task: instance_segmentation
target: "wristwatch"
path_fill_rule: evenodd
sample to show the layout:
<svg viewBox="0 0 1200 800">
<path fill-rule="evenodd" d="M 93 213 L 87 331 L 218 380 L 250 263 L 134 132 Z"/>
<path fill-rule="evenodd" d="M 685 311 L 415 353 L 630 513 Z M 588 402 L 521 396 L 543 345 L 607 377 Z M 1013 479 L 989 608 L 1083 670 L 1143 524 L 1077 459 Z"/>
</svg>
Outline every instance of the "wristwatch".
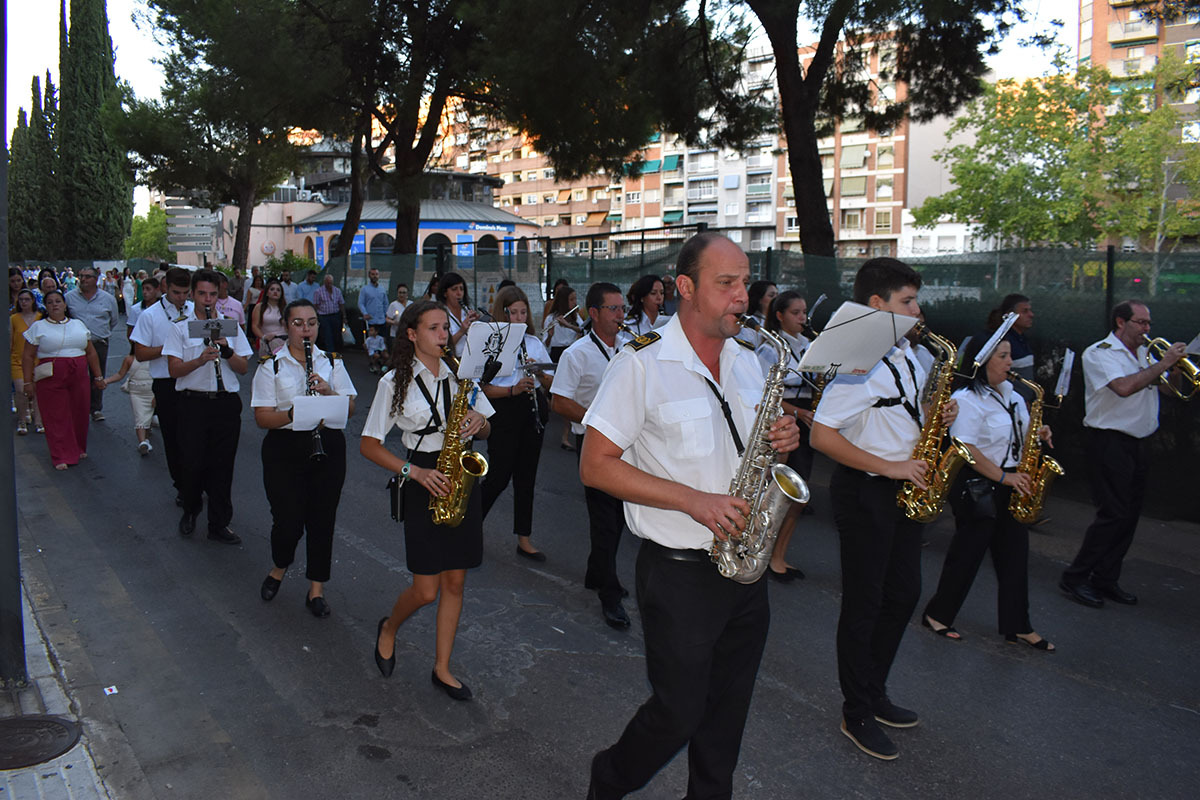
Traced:
<svg viewBox="0 0 1200 800">
<path fill-rule="evenodd" d="M 410 470 L 411 462 L 406 461 L 401 470 L 400 474 L 402 478 L 406 478 L 410 475 Z"/>
</svg>

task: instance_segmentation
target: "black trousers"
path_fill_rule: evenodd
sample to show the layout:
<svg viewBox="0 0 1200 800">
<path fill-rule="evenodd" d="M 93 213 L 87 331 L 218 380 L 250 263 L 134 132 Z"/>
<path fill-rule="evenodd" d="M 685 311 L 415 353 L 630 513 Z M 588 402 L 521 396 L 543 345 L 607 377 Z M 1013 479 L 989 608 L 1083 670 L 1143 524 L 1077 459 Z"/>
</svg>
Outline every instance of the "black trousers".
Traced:
<svg viewBox="0 0 1200 800">
<path fill-rule="evenodd" d="M 686 799 L 730 798 L 745 723 L 769 626 L 770 615 L 766 580 L 744 585 L 721 577 L 713 563 L 698 550 L 701 560 L 682 562 L 666 557 L 664 548 L 644 539 L 637 560 L 636 588 L 644 631 L 648 679 L 654 693 L 636 712 L 616 744 L 594 757 L 591 774 L 591 796 L 599 799 L 618 798 L 643 786 L 684 747 L 688 747 L 689 779 Z"/>
<path fill-rule="evenodd" d="M 155 400 L 155 412 L 158 417 L 163 447 L 170 476 L 177 493 L 183 493 L 183 472 L 179 450 L 179 397 L 175 387 L 175 378 L 163 378 L 152 380 L 152 390 Z"/>
<path fill-rule="evenodd" d="M 952 625 L 968 594 L 986 553 L 990 551 L 998 587 L 997 617 L 999 633 L 1003 635 L 1027 634 L 1033 631 L 1029 616 L 1028 589 L 1028 562 L 1029 540 L 1027 526 L 1016 521 L 1007 509 L 1013 490 L 1006 486 L 996 486 L 994 494 L 996 518 L 976 517 L 972 505 L 951 496 L 955 520 L 955 533 L 946 554 L 936 591 L 923 612 L 942 624 Z M 973 471 L 964 470 L 962 474 L 976 475 Z"/>
<path fill-rule="evenodd" d="M 203 496 L 207 495 L 207 520 L 209 533 L 222 530 L 233 518 L 231 492 L 234 464 L 240 435 L 242 402 L 235 392 L 222 392 L 211 398 L 180 390 L 179 395 L 180 424 L 178 436 L 183 476 L 183 506 L 186 513 L 197 515 L 203 504 Z"/>
<path fill-rule="evenodd" d="M 323 314 L 318 316 L 319 334 L 319 347 L 326 352 L 340 352 L 343 343 L 342 336 L 342 316 L 339 312 L 331 314 Z"/>
<path fill-rule="evenodd" d="M 921 593 L 920 547 L 921 524 L 907 519 L 895 499 L 901 483 L 838 465 L 831 478 L 830 491 L 835 523 L 839 533 L 842 571 L 842 600 L 837 632 L 838 675 L 844 697 L 843 714 L 846 719 L 861 719 L 873 716 L 875 703 L 885 696 L 888 675 L 904 633 Z"/>
<path fill-rule="evenodd" d="M 293 563 L 300 538 L 306 537 L 306 579 L 323 583 L 329 580 L 336 513 L 346 473 L 345 440 L 342 430 L 321 429 L 320 436 L 326 457 L 320 461 L 312 460 L 313 442 L 312 432 L 272 429 L 266 435 L 262 445 L 263 481 L 272 516 L 271 544 L 272 560 L 275 567 L 285 569 Z"/>
<path fill-rule="evenodd" d="M 513 485 L 514 505 L 513 534 L 530 536 L 532 532 L 535 482 L 544 434 L 537 430 L 531 399 L 526 395 L 500 398 L 491 401 L 495 412 L 491 420 L 491 432 L 488 439 L 488 472 L 482 483 L 482 512 L 485 519 L 492 506 L 511 480 Z"/>
<path fill-rule="evenodd" d="M 1146 441 L 1112 430 L 1093 429 L 1088 432 L 1087 450 L 1089 478 L 1093 502 L 1097 509 L 1095 519 L 1085 533 L 1082 545 L 1072 564 L 1063 572 L 1062 580 L 1069 585 L 1078 585 L 1085 582 L 1104 588 L 1116 587 L 1120 576 L 1123 560 L 1132 542 L 1144 501 L 1148 468 Z"/>
<path fill-rule="evenodd" d="M 584 582 L 586 587 L 597 589 L 602 606 L 612 606 L 621 600 L 623 588 L 617 574 L 617 555 L 625 521 L 622 501 L 600 490 L 585 486 L 585 499 L 589 521 L 590 548 Z M 575 441 L 576 458 L 578 463 L 583 444 L 584 434 L 576 434 Z"/>
<path fill-rule="evenodd" d="M 106 369 L 109 346 L 109 339 L 92 339 L 91 343 L 96 352 L 98 357 L 101 376 L 107 376 L 107 370 Z M 92 385 L 90 391 L 90 411 L 94 413 L 102 410 L 103 406 L 103 392 Z"/>
</svg>

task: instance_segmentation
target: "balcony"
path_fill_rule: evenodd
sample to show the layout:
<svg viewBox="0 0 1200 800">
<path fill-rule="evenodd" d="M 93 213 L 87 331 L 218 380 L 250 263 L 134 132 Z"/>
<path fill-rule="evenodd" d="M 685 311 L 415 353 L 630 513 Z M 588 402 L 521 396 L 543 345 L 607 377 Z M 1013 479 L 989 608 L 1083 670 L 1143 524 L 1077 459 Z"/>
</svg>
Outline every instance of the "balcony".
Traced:
<svg viewBox="0 0 1200 800">
<path fill-rule="evenodd" d="M 762 183 L 758 184 L 747 184 L 746 189 L 746 195 L 749 197 L 758 197 L 770 195 L 772 189 L 772 185 L 768 183 Z"/>
<path fill-rule="evenodd" d="M 1146 56 L 1141 58 L 1123 59 L 1114 59 L 1108 61 L 1107 68 L 1114 77 L 1130 77 L 1146 73 L 1154 69 L 1157 63 L 1157 56 Z"/>
<path fill-rule="evenodd" d="M 1107 41 L 1111 44 L 1122 44 L 1142 40 L 1156 39 L 1158 35 L 1158 25 L 1157 21 L 1137 20 L 1131 20 L 1126 22 L 1116 21 L 1109 23 Z"/>
<path fill-rule="evenodd" d="M 692 188 L 687 191 L 687 199 L 690 201 L 715 200 L 717 196 L 716 187 L 710 188 Z"/>
</svg>

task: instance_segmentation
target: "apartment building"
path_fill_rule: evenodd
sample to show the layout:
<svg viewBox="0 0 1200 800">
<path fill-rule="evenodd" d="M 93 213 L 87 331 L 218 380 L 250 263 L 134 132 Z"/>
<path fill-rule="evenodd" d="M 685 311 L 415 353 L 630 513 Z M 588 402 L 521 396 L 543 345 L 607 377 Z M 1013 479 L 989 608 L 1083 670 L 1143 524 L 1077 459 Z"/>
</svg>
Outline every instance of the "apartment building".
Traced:
<svg viewBox="0 0 1200 800">
<path fill-rule="evenodd" d="M 1089 63 L 1105 67 L 1116 77 L 1134 76 L 1153 69 L 1165 49 L 1173 47 L 1181 58 L 1191 61 L 1200 59 L 1200 13 L 1192 12 L 1166 22 L 1148 18 L 1136 7 L 1136 0 L 1080 0 L 1078 59 L 1080 64 Z"/>
</svg>

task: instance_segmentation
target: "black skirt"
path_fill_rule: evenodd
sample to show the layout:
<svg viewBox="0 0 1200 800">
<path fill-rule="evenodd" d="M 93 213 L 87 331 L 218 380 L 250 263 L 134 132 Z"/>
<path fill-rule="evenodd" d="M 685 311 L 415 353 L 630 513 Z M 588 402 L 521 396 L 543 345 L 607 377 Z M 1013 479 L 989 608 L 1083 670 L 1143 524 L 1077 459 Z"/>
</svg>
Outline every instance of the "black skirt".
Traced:
<svg viewBox="0 0 1200 800">
<path fill-rule="evenodd" d="M 403 485 L 405 517 L 404 526 L 407 568 L 414 574 L 435 575 L 443 571 L 478 567 L 482 562 L 482 512 L 480 488 L 477 481 L 471 492 L 463 521 L 456 528 L 434 524 L 429 506 L 430 494 L 419 482 L 409 479 Z M 409 458 L 416 467 L 436 468 L 438 453 L 415 452 Z"/>
</svg>

